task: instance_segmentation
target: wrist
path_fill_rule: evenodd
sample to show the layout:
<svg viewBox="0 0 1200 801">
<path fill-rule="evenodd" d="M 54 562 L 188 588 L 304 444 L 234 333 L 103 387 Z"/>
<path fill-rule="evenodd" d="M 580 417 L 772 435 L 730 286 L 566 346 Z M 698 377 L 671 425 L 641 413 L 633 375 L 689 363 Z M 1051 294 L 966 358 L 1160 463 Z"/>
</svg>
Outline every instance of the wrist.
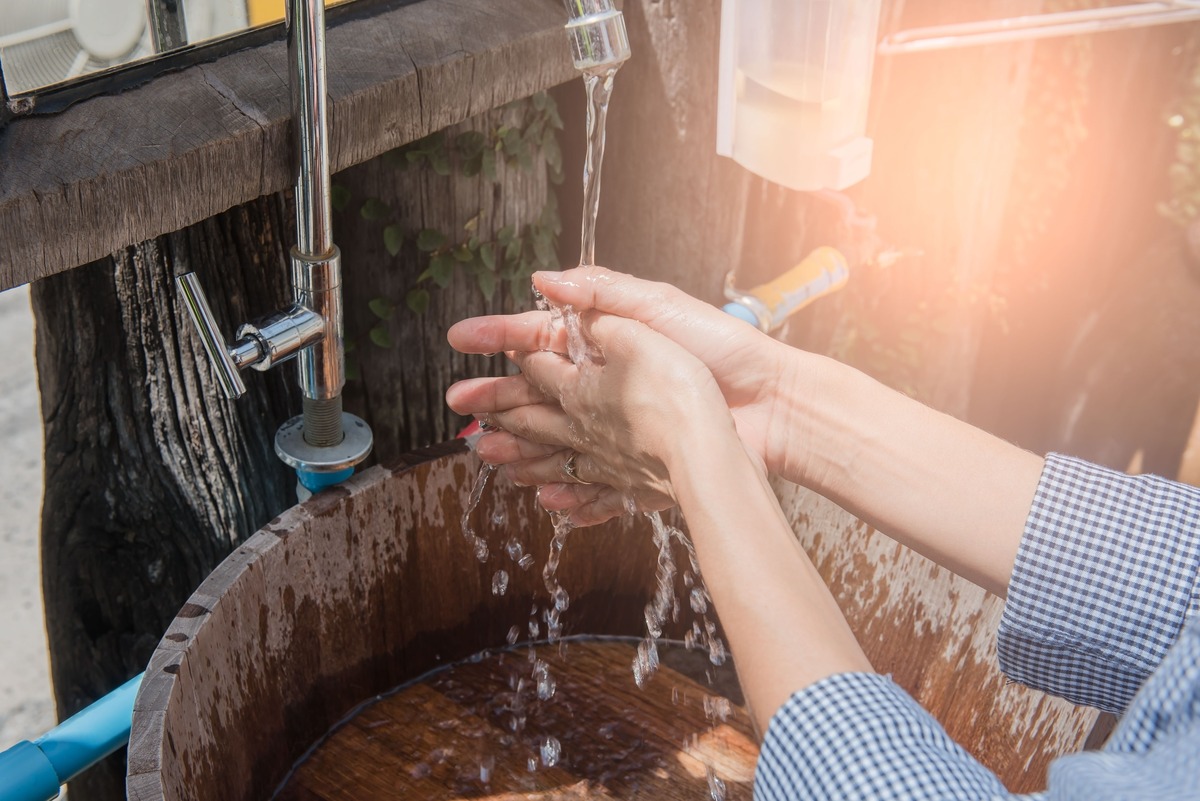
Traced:
<svg viewBox="0 0 1200 801">
<path fill-rule="evenodd" d="M 852 431 L 852 423 L 866 413 L 855 410 L 867 390 L 861 373 L 833 359 L 799 350 L 792 350 L 779 382 L 773 424 L 769 433 L 766 460 L 768 469 L 788 480 L 823 494 L 835 493 L 849 470 L 861 438 Z"/>
</svg>

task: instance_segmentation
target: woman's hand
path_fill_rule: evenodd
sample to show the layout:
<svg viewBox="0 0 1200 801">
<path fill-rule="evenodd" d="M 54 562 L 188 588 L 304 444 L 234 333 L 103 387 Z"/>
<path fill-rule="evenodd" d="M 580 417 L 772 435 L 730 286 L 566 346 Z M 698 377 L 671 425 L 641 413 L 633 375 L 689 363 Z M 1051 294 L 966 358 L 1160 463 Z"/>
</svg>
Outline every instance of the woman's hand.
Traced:
<svg viewBox="0 0 1200 801">
<path fill-rule="evenodd" d="M 811 393 L 811 375 L 826 361 L 785 346 L 750 326 L 668 284 L 652 282 L 597 267 L 571 269 L 561 273 L 541 272 L 534 275 L 534 286 L 553 303 L 582 311 L 591 309 L 637 320 L 673 341 L 704 364 L 717 382 L 744 442 L 772 470 L 801 483 L 808 471 L 807 450 L 795 444 L 805 442 L 807 421 L 800 411 Z M 472 353 L 548 350 L 567 353 L 565 332 L 550 325 L 550 316 L 542 311 L 518 315 L 483 317 L 462 322 L 451 329 L 451 344 L 461 351 Z"/>
<path fill-rule="evenodd" d="M 578 364 L 551 350 L 514 351 L 510 346 L 563 345 L 548 319 L 541 321 L 527 315 L 507 319 L 483 318 L 465 321 L 452 328 L 448 338 L 456 348 L 470 352 L 491 346 L 507 349 L 523 375 L 459 382 L 446 393 L 449 405 L 461 413 L 480 415 L 504 431 L 485 435 L 478 444 L 482 459 L 504 465 L 514 482 L 530 485 L 548 485 L 540 497 L 544 507 L 569 511 L 576 524 L 596 523 L 625 511 L 625 497 L 631 498 L 640 510 L 658 510 L 675 504 L 669 477 L 680 456 L 677 433 L 683 421 L 695 422 L 697 418 L 733 429 L 733 423 L 716 382 L 703 364 L 677 345 L 636 321 L 590 312 L 581 316 L 582 333 L 588 341 L 588 355 L 577 354 Z M 518 341 L 505 339 L 497 345 L 494 334 L 514 330 Z"/>
</svg>

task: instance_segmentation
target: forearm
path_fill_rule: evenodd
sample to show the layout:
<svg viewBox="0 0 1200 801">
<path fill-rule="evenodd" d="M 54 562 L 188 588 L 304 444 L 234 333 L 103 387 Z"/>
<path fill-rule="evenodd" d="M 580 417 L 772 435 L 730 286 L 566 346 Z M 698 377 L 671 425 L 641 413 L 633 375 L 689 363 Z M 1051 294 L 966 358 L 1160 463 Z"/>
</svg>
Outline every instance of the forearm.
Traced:
<svg viewBox="0 0 1200 801">
<path fill-rule="evenodd" d="M 682 452 L 670 467 L 673 486 L 696 548 L 704 578 L 723 623 L 749 705 L 760 728 L 764 732 L 772 714 L 795 692 L 827 676 L 848 671 L 871 671 L 871 667 L 824 582 L 795 539 L 762 472 L 752 461 L 733 431 L 731 421 L 702 426 L 682 439 Z"/>
<path fill-rule="evenodd" d="M 801 457 L 778 460 L 783 477 L 814 489 L 884 533 L 997 595 L 1004 596 L 1042 465 L 1042 458 L 909 398 L 852 369 L 831 360 L 796 351 L 795 379 L 783 386 L 784 450 Z"/>
</svg>

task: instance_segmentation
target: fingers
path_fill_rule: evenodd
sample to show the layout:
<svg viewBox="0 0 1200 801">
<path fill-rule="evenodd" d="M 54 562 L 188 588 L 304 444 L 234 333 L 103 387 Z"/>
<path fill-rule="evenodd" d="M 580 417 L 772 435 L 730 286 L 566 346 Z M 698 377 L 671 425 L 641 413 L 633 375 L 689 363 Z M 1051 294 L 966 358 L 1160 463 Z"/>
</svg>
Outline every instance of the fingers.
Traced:
<svg viewBox="0 0 1200 801">
<path fill-rule="evenodd" d="M 476 450 L 480 458 L 486 463 L 496 465 L 504 465 L 529 459 L 539 458 L 563 450 L 559 445 L 547 445 L 533 442 L 514 435 L 505 430 L 486 434 L 477 441 Z"/>
<path fill-rule="evenodd" d="M 703 302 L 667 283 L 649 281 L 599 267 L 581 267 L 561 272 L 539 271 L 533 275 L 534 285 L 548 300 L 561 305 L 570 305 L 580 310 L 593 309 L 640 321 L 686 345 L 694 336 L 688 336 L 688 329 L 695 326 L 728 325 L 730 318 L 714 306 Z"/>
<path fill-rule="evenodd" d="M 511 434 L 537 444 L 557 446 L 559 448 L 576 448 L 582 444 L 580 437 L 576 435 L 573 423 L 558 405 L 550 403 L 522 406 L 510 410 L 493 412 L 489 416 L 489 422 Z"/>
<path fill-rule="evenodd" d="M 506 351 L 524 351 L 557 350 L 565 353 L 565 332 L 558 326 L 551 327 L 549 312 L 531 311 L 520 314 L 484 316 L 466 319 L 455 324 L 447 331 L 447 338 L 451 346 L 460 352 L 485 354 Z"/>
<path fill-rule="evenodd" d="M 522 375 L 514 376 L 478 378 L 456 382 L 446 391 L 446 402 L 456 413 L 469 415 L 479 415 L 526 405 L 544 403 L 551 399 L 535 388 Z"/>
<path fill-rule="evenodd" d="M 621 494 L 612 488 L 605 485 L 553 484 L 539 488 L 538 503 L 551 512 L 568 512 L 571 523 L 578 527 L 597 525 L 619 516 L 626 511 Z"/>
<path fill-rule="evenodd" d="M 569 359 L 558 353 L 539 351 L 535 352 L 519 352 L 509 353 L 509 358 L 520 368 L 523 378 L 547 399 L 561 400 L 564 387 L 574 382 L 578 376 L 577 369 Z"/>
<path fill-rule="evenodd" d="M 505 470 L 507 477 L 514 483 L 520 486 L 538 486 L 558 483 L 579 486 L 596 486 L 592 482 L 604 480 L 594 468 L 589 458 L 571 449 L 562 449 L 550 454 L 507 464 Z M 567 461 L 572 458 L 573 475 L 565 469 Z"/>
</svg>

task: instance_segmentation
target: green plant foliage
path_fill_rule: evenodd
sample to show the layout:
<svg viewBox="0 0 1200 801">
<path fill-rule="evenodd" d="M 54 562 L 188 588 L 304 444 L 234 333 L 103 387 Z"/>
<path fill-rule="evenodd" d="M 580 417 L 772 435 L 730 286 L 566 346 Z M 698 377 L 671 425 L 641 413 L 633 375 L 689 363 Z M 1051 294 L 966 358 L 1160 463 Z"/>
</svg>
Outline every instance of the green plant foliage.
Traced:
<svg viewBox="0 0 1200 801">
<path fill-rule="evenodd" d="M 360 209 L 360 214 L 364 220 L 373 221 L 382 219 L 391 213 L 390 207 L 378 199 L 374 198 L 369 198 L 363 204 Z"/>
<path fill-rule="evenodd" d="M 380 323 L 371 328 L 369 332 L 369 336 L 371 340 L 376 346 L 387 349 L 393 348 L 394 344 L 388 331 L 384 325 Z"/>
<path fill-rule="evenodd" d="M 519 230 L 507 224 L 490 237 L 479 232 L 480 218 L 476 213 L 457 234 L 428 228 L 407 232 L 398 221 L 389 223 L 382 231 L 384 246 L 392 258 L 399 255 L 406 241 L 412 241 L 420 253 L 428 255 L 428 263 L 404 298 L 406 307 L 416 314 L 423 314 L 431 303 L 429 284 L 445 289 L 460 272 L 475 282 L 484 298 L 492 300 L 501 281 L 507 281 L 514 291 L 523 291 L 534 269 L 556 267 L 557 240 L 562 230 L 554 197 L 550 194 L 537 222 Z M 539 161 L 545 163 L 548 179 L 558 185 L 562 180 L 562 154 L 556 134 L 563 126 L 553 98 L 543 92 L 526 100 L 516 101 L 505 108 L 521 112 L 522 123 L 518 126 L 500 124 L 490 131 L 466 131 L 451 137 L 439 132 L 384 154 L 384 163 L 397 169 L 428 169 L 443 177 L 457 173 L 470 178 L 482 174 L 487 181 L 497 182 L 499 163 L 531 172 Z M 381 221 L 393 216 L 393 210 L 375 198 L 364 201 L 359 214 L 368 221 Z M 386 297 L 370 301 L 371 312 L 382 321 L 389 320 L 395 306 Z M 370 330 L 370 340 L 380 347 L 391 347 L 390 338 L 381 323 Z"/>
<path fill-rule="evenodd" d="M 387 320 L 391 318 L 394 311 L 394 307 L 392 303 L 388 298 L 380 297 L 370 301 L 368 305 L 371 312 L 377 317 L 382 320 Z"/>
<path fill-rule="evenodd" d="M 406 303 L 409 309 L 416 314 L 420 315 L 425 313 L 428 308 L 430 301 L 430 294 L 427 290 L 420 288 L 415 288 L 408 291 L 406 295 Z"/>
<path fill-rule="evenodd" d="M 439 249 L 444 247 L 448 239 L 446 235 L 441 232 L 434 229 L 423 229 L 418 232 L 416 242 L 419 250 L 426 253 L 431 253 Z"/>
<path fill-rule="evenodd" d="M 384 243 L 388 252 L 392 257 L 397 256 L 402 246 L 404 239 L 404 234 L 402 229 L 397 223 L 386 226 L 383 232 Z"/>
</svg>

